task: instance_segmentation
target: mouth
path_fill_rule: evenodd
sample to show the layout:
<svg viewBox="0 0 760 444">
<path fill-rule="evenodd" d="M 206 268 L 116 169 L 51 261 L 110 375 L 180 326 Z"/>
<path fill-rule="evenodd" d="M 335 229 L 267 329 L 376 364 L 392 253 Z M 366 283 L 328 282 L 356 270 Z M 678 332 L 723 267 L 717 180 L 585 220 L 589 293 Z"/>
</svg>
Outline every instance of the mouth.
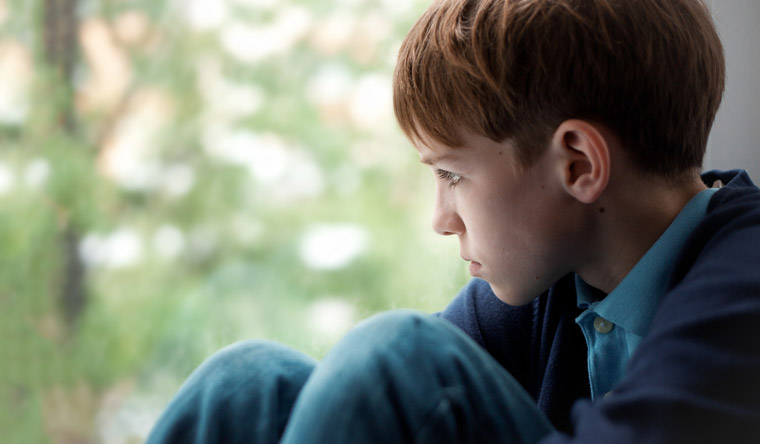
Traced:
<svg viewBox="0 0 760 444">
<path fill-rule="evenodd" d="M 469 267 L 469 273 L 474 277 L 479 277 L 479 273 L 482 267 L 480 263 L 475 261 L 471 261 Z"/>
<path fill-rule="evenodd" d="M 473 260 L 466 256 L 460 253 L 460 257 L 466 262 L 470 262 L 469 269 L 469 273 L 474 277 L 480 277 L 480 271 L 482 267 L 482 264 L 478 262 Z"/>
</svg>

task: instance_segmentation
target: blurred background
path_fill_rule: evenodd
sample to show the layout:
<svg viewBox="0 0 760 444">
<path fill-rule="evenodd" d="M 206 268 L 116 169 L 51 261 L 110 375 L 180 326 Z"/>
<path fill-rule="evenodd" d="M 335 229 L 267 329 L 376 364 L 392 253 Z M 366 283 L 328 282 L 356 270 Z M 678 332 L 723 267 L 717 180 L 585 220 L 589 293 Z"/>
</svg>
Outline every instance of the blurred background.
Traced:
<svg viewBox="0 0 760 444">
<path fill-rule="evenodd" d="M 356 321 L 384 308 L 409 307 L 430 311 L 441 309 L 467 279 L 455 239 L 437 239 L 429 225 L 433 178 L 395 125 L 391 107 L 391 75 L 399 43 L 427 2 L 403 0 L 37 0 L 1 0 L 0 5 L 0 393 L 0 441 L 7 443 L 141 443 L 163 406 L 192 369 L 216 349 L 238 340 L 257 337 L 278 340 L 318 357 Z"/>
<path fill-rule="evenodd" d="M 141 443 L 164 406 L 192 369 L 218 348 L 244 338 L 273 338 L 319 358 L 353 323 L 375 312 L 400 307 L 439 311 L 468 279 L 456 240 L 436 237 L 428 227 L 434 180 L 397 128 L 391 112 L 391 75 L 399 42 L 429 1 L 423 0 L 0 0 L 0 435 L 6 443 L 123 444 Z M 758 64 L 757 28 L 739 28 L 760 18 L 756 1 L 712 2 L 720 26 L 728 28 L 729 88 L 708 152 L 707 167 L 739 166 L 758 172 L 758 91 L 752 80 Z"/>
</svg>

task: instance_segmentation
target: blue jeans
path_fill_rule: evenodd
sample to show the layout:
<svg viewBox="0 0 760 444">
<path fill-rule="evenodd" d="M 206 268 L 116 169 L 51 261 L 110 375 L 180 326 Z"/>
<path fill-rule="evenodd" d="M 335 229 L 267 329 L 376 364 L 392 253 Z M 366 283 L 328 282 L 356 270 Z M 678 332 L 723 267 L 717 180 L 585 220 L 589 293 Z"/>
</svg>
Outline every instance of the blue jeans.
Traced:
<svg viewBox="0 0 760 444">
<path fill-rule="evenodd" d="M 356 326 L 319 362 L 278 344 L 264 341 L 246 341 L 228 347 L 215 354 L 195 371 L 182 387 L 154 428 L 147 443 L 207 444 L 268 443 L 491 443 L 534 443 L 552 431 L 552 426 L 521 386 L 486 352 L 458 329 L 447 322 L 429 315 L 406 311 L 394 311 L 372 317 Z"/>
</svg>

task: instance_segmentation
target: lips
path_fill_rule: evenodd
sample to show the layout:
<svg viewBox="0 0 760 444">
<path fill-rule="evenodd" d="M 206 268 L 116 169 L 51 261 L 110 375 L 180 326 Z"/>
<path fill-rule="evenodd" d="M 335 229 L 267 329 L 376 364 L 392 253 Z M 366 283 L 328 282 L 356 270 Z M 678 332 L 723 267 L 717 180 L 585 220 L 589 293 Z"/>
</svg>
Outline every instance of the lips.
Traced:
<svg viewBox="0 0 760 444">
<path fill-rule="evenodd" d="M 466 262 L 470 262 L 469 269 L 470 274 L 474 277 L 479 277 L 479 273 L 482 267 L 482 266 L 479 262 L 471 260 L 471 259 L 463 254 L 460 253 L 460 257 Z"/>
</svg>

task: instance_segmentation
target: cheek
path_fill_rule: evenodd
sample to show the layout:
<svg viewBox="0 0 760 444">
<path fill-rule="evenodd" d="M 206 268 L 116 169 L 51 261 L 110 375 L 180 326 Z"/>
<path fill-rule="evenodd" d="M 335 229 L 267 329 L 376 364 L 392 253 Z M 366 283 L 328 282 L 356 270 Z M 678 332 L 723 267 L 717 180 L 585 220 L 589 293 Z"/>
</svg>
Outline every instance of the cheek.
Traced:
<svg viewBox="0 0 760 444">
<path fill-rule="evenodd" d="M 511 213 L 506 203 L 506 199 L 496 193 L 488 194 L 480 194 L 476 192 L 472 192 L 462 196 L 462 202 L 460 206 L 462 215 L 467 219 L 468 225 L 468 229 L 471 235 L 479 237 L 503 237 L 510 231 L 506 228 L 512 224 L 509 218 Z"/>
<path fill-rule="evenodd" d="M 488 215 L 484 219 L 481 227 L 489 233 L 493 248 L 505 261 L 521 263 L 521 268 L 530 264 L 534 264 L 540 268 L 540 263 L 550 260 L 555 252 L 562 252 L 563 234 L 562 229 L 563 215 L 557 213 L 551 200 L 536 193 L 518 193 L 507 198 L 504 194 L 483 206 Z"/>
<path fill-rule="evenodd" d="M 524 253 L 531 236 L 530 225 L 519 212 L 515 211 L 510 205 L 506 205 L 504 201 L 494 201 L 485 202 L 478 208 L 480 212 L 476 223 L 472 227 L 471 234 L 481 248 L 485 250 L 491 258 L 505 264 L 519 259 L 520 255 Z"/>
</svg>

